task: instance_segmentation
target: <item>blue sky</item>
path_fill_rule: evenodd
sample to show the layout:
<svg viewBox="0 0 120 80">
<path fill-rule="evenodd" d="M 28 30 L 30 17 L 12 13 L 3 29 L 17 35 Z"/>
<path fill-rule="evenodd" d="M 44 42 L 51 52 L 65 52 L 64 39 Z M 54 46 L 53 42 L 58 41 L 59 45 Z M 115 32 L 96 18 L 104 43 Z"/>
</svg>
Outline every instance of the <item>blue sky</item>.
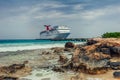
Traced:
<svg viewBox="0 0 120 80">
<path fill-rule="evenodd" d="M 0 39 L 32 39 L 39 38 L 39 32 L 43 30 L 44 30 L 43 24 L 58 25 L 66 25 L 71 28 L 71 34 L 69 37 L 79 38 L 80 37 L 97 37 L 106 32 L 119 32 L 120 30 L 120 0 L 0 0 Z"/>
</svg>

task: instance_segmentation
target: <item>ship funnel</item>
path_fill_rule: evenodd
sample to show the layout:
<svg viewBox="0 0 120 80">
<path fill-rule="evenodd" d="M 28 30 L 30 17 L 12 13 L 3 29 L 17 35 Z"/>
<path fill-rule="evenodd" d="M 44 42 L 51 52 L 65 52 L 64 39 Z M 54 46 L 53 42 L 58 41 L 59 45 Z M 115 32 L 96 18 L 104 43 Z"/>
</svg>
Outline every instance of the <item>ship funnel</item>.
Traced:
<svg viewBox="0 0 120 80">
<path fill-rule="evenodd" d="M 43 25 L 45 26 L 47 31 L 51 30 L 50 29 L 50 26 L 52 25 Z"/>
</svg>

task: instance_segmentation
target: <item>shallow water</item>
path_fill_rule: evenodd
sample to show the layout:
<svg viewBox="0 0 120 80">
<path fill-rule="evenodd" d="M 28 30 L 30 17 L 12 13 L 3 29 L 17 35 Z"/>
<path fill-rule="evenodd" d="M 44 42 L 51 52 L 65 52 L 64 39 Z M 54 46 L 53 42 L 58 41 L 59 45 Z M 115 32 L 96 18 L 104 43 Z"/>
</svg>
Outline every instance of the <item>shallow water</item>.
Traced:
<svg viewBox="0 0 120 80">
<path fill-rule="evenodd" d="M 70 80 L 71 77 L 76 75 L 78 73 L 76 73 L 72 71 L 64 72 L 66 73 L 55 72 L 49 69 L 36 69 L 38 70 L 33 70 L 30 75 L 29 75 L 25 77 L 20 78 L 20 80 Z M 84 78 L 84 80 L 114 80 L 116 79 L 112 76 L 112 72 L 114 71 L 109 71 L 109 72 L 105 74 L 96 75 L 84 74 L 83 72 Z"/>
<path fill-rule="evenodd" d="M 0 52 L 12 51 L 16 51 L 20 50 L 20 51 L 24 50 L 28 50 L 39 49 L 44 48 L 59 47 L 64 47 L 64 45 L 67 41 L 68 43 L 67 39 L 66 41 L 58 41 L 44 40 L 0 40 Z M 76 44 L 81 44 L 85 42 L 80 41 L 70 41 L 71 42 L 75 43 Z"/>
<path fill-rule="evenodd" d="M 32 80 L 67 80 L 65 79 L 69 77 L 69 76 L 65 74 L 73 75 L 74 73 L 71 74 L 67 73 L 63 73 L 55 72 L 49 69 L 44 70 L 46 69 L 36 69 L 38 70 L 34 70 L 30 73 L 32 74 L 25 77 L 23 77 L 19 80 L 26 79 L 30 80 L 28 79 Z"/>
</svg>

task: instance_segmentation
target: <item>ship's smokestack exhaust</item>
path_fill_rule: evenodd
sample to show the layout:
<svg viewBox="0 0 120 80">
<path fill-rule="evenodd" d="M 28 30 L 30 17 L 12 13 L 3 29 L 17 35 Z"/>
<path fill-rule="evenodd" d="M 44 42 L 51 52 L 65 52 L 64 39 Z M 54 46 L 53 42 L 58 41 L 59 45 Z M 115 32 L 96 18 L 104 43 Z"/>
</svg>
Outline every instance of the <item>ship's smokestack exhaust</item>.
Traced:
<svg viewBox="0 0 120 80">
<path fill-rule="evenodd" d="M 45 26 L 47 31 L 51 30 L 50 29 L 50 26 L 52 25 L 43 25 Z"/>
</svg>

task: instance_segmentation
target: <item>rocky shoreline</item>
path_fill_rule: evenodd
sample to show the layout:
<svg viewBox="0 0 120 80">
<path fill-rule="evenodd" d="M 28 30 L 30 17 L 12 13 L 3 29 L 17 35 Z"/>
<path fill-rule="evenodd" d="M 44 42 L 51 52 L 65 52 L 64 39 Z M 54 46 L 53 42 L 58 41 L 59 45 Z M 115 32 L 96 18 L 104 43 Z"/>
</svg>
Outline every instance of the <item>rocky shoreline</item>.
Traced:
<svg viewBox="0 0 120 80">
<path fill-rule="evenodd" d="M 95 75 L 102 74 L 106 73 L 111 70 L 118 70 L 113 73 L 113 76 L 116 78 L 120 78 L 120 70 L 119 72 L 120 68 L 120 39 L 110 38 L 112 39 L 108 38 L 104 38 L 106 39 L 100 38 L 92 38 L 94 39 L 89 39 L 86 44 L 82 45 L 74 45 L 73 43 L 69 42 L 65 44 L 65 49 L 63 50 L 73 51 L 72 57 L 70 58 L 66 58 L 68 57 L 62 54 L 60 54 L 59 60 L 62 64 L 62 65 L 52 70 L 58 71 L 65 72 L 66 69 L 68 69 L 84 73 Z M 78 80 L 79 78 L 77 79 L 70 79 L 73 80 Z M 71 49 L 73 50 L 70 50 Z"/>
<path fill-rule="evenodd" d="M 1 56 L 0 61 L 0 80 L 26 80 L 20 78 L 31 74 L 31 72 L 35 69 L 48 69 L 59 73 L 63 73 L 63 74 L 68 72 L 71 71 L 76 74 L 73 76 L 70 75 L 70 76 L 64 79 L 65 80 L 90 80 L 88 76 L 95 76 L 99 78 L 99 75 L 101 78 L 101 75 L 105 75 L 104 78 L 100 79 L 101 80 L 110 80 L 109 78 L 111 78 L 111 80 L 118 80 L 120 79 L 120 39 L 114 38 L 95 38 L 91 39 L 87 39 L 89 40 L 85 43 L 80 45 L 79 44 L 75 45 L 75 44 L 71 42 L 67 42 L 65 45 L 65 47 L 56 47 L 48 49 L 29 50 L 25 51 L 21 51 L 0 53 Z M 52 80 L 49 78 L 45 79 L 40 79 L 43 80 Z M 96 80 L 98 78 L 91 78 L 92 80 Z M 112 77 L 107 77 L 108 75 L 109 73 L 111 76 Z M 86 78 L 85 75 L 88 75 Z M 68 75 L 67 73 L 66 76 Z"/>
</svg>

